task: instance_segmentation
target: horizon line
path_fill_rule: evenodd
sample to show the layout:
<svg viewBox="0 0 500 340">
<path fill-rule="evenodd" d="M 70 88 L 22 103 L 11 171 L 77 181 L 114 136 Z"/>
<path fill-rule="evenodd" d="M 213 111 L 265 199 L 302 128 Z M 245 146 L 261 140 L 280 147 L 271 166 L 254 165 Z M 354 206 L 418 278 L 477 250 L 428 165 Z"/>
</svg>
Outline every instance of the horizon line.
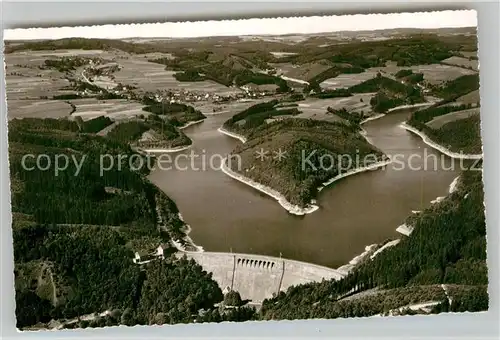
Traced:
<svg viewBox="0 0 500 340">
<path fill-rule="evenodd" d="M 197 21 L 115 24 L 80 26 L 71 26 L 41 28 L 37 27 L 29 28 L 4 29 L 4 41 L 55 40 L 67 38 L 108 39 L 178 39 L 241 36 L 270 36 L 307 35 L 348 32 L 362 32 L 404 29 L 426 30 L 443 29 L 477 28 L 477 12 L 473 10 L 448 10 L 444 11 L 410 12 L 384 14 L 383 13 L 289 17 L 236 19 Z M 166 30 L 170 33 L 156 34 L 160 30 Z M 103 35 L 102 29 L 106 31 Z"/>
<path fill-rule="evenodd" d="M 197 36 L 176 37 L 174 36 L 131 36 L 115 38 L 84 37 L 80 36 L 70 36 L 62 38 L 43 38 L 21 39 L 4 39 L 5 42 L 14 42 L 33 41 L 37 40 L 42 41 L 51 41 L 67 39 L 85 39 L 90 40 L 94 39 L 105 40 L 115 40 L 138 39 L 153 39 L 160 40 L 164 39 L 181 40 L 207 38 L 227 38 L 232 37 L 236 38 L 241 37 L 282 37 L 298 35 L 305 36 L 312 36 L 331 33 L 356 32 L 373 32 L 399 30 L 418 30 L 422 31 L 431 30 L 464 29 L 477 29 L 477 26 L 464 26 L 462 27 L 444 27 L 428 28 L 408 27 L 386 28 L 370 30 L 362 29 L 364 30 L 350 30 L 328 31 L 309 33 L 292 33 L 274 34 L 270 33 L 266 34 L 250 34 L 228 35 Z"/>
</svg>

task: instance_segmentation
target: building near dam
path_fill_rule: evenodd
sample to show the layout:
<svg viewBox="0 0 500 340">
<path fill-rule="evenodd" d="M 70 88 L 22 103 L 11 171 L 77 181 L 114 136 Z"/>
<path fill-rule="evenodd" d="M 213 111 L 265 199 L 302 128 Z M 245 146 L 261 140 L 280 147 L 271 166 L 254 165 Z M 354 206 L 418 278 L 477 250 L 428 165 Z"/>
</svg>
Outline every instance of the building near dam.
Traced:
<svg viewBox="0 0 500 340">
<path fill-rule="evenodd" d="M 281 291 L 285 291 L 291 286 L 312 282 L 319 282 L 325 279 L 341 279 L 345 274 L 337 270 L 326 267 L 303 262 L 273 257 L 249 254 L 224 253 L 216 252 L 199 252 L 197 253 L 181 253 L 177 256 L 185 256 L 190 259 L 194 259 L 206 271 L 212 273 L 214 279 L 225 293 L 230 290 L 238 291 L 243 300 L 249 299 L 254 303 L 261 303 L 265 298 L 270 298 Z"/>
</svg>

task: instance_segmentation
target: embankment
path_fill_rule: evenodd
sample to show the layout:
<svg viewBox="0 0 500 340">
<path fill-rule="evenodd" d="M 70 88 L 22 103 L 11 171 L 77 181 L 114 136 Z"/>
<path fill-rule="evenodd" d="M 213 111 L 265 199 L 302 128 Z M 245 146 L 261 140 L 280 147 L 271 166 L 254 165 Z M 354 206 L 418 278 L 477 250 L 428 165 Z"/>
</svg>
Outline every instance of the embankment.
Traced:
<svg viewBox="0 0 500 340">
<path fill-rule="evenodd" d="M 406 236 L 410 236 L 410 235 L 413 231 L 414 227 L 405 223 L 405 224 L 400 225 L 396 230 L 398 232 Z M 448 195 L 449 195 L 455 192 L 458 188 L 460 181 L 460 176 L 458 176 L 449 184 Z M 435 204 L 440 202 L 444 200 L 447 196 L 440 196 L 430 202 L 431 204 Z M 413 214 L 417 214 L 421 212 L 419 211 L 412 211 Z"/>
<path fill-rule="evenodd" d="M 179 218 L 184 224 L 182 231 L 183 232 L 185 236 L 180 240 L 171 240 L 172 243 L 176 249 L 182 252 L 191 252 L 193 253 L 204 252 L 204 250 L 202 246 L 196 245 L 189 235 L 191 231 L 191 229 L 190 225 L 186 224 L 181 213 L 179 211 L 178 216 Z"/>
<path fill-rule="evenodd" d="M 281 75 L 280 78 L 286 81 L 294 82 L 297 83 L 307 85 L 309 85 L 309 81 L 308 83 L 307 81 L 295 78 L 293 78 Z"/>
<path fill-rule="evenodd" d="M 431 147 L 452 158 L 461 159 L 466 159 L 477 160 L 483 158 L 483 154 L 469 154 L 457 153 L 450 150 L 441 145 L 438 144 L 430 139 L 426 134 L 411 126 L 405 123 L 401 123 L 400 127 L 417 135 L 422 138 L 423 142 Z"/>
<path fill-rule="evenodd" d="M 386 160 L 374 163 L 370 165 L 353 169 L 340 174 L 323 183 L 318 189 L 318 191 L 320 191 L 324 189 L 324 188 L 341 179 L 349 176 L 363 172 L 374 170 L 385 166 L 393 162 L 389 159 Z"/>
<path fill-rule="evenodd" d="M 204 121 L 207 118 L 205 118 L 195 121 L 193 121 L 189 122 L 184 125 L 178 128 L 181 130 L 193 125 L 198 124 Z"/>
<path fill-rule="evenodd" d="M 371 121 L 381 118 L 385 116 L 385 114 L 381 113 L 382 114 L 377 114 L 367 118 L 360 122 L 360 125 L 362 125 L 370 121 Z"/>
<path fill-rule="evenodd" d="M 373 245 L 366 246 L 364 252 L 354 257 L 349 263 L 337 268 L 337 270 L 345 276 L 346 275 L 351 271 L 362 261 L 377 248 L 378 244 L 371 244 Z"/>
<path fill-rule="evenodd" d="M 231 132 L 227 130 L 222 127 L 221 127 L 217 130 L 221 133 L 224 134 L 233 138 L 235 138 L 239 140 L 243 143 L 246 143 L 247 139 L 244 136 L 236 134 L 236 133 Z"/>
<path fill-rule="evenodd" d="M 182 146 L 173 148 L 169 148 L 161 149 L 163 148 L 153 149 L 136 149 L 147 153 L 173 153 L 183 151 L 188 149 L 191 148 L 192 145 L 188 145 L 186 146 Z"/>
<path fill-rule="evenodd" d="M 393 112 L 399 110 L 415 108 L 423 107 L 427 106 L 431 106 L 435 104 L 435 102 L 425 102 L 423 103 L 419 103 L 411 105 L 403 105 L 392 108 L 387 111 L 388 112 Z"/>
<path fill-rule="evenodd" d="M 309 214 L 319 209 L 314 199 L 305 207 L 301 207 L 290 202 L 278 191 L 255 181 L 231 170 L 230 168 L 226 166 L 226 160 L 224 160 L 221 166 L 221 170 L 227 175 L 260 191 L 268 195 L 278 201 L 279 204 L 290 213 L 296 215 L 302 215 Z M 325 188 L 335 182 L 346 177 L 360 173 L 377 169 L 385 166 L 391 163 L 391 159 L 385 159 L 385 160 L 374 163 L 367 166 L 360 167 L 341 173 L 325 182 L 317 188 L 319 192 Z M 238 139 L 244 143 L 248 140 L 242 136 L 229 131 L 221 127 L 218 131 L 231 137 Z M 382 118 L 385 114 L 379 114 L 372 117 L 370 117 L 361 122 L 361 124 L 377 119 Z M 366 136 L 366 131 L 362 130 L 361 135 L 371 144 L 369 140 Z"/>
</svg>

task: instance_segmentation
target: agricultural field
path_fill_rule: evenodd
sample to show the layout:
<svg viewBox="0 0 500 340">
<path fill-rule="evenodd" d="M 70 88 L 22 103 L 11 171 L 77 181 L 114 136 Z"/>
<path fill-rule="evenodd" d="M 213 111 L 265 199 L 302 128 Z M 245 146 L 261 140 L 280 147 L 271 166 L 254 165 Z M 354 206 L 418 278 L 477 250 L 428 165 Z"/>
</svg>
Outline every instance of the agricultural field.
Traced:
<svg viewBox="0 0 500 340">
<path fill-rule="evenodd" d="M 438 129 L 448 123 L 468 118 L 472 116 L 479 116 L 479 108 L 474 108 L 466 110 L 459 111 L 455 111 L 444 115 L 438 116 L 434 118 L 430 121 L 425 124 L 432 129 Z"/>
<path fill-rule="evenodd" d="M 319 61 L 296 65 L 290 63 L 276 64 L 269 64 L 276 69 L 277 74 L 285 76 L 290 78 L 299 79 L 304 81 L 308 81 L 310 79 L 332 67 L 332 65 L 329 61 L 325 60 L 321 60 Z"/>
<path fill-rule="evenodd" d="M 477 60 L 465 58 L 454 56 L 447 59 L 443 60 L 443 63 L 450 65 L 456 65 L 462 67 L 469 68 L 473 70 L 478 71 L 479 69 L 479 61 Z"/>
<path fill-rule="evenodd" d="M 149 62 L 148 63 L 147 58 L 140 58 L 132 56 L 127 59 L 119 60 L 119 63 L 122 69 L 114 74 L 116 83 L 121 83 L 125 85 L 131 85 L 139 88 L 143 90 L 152 92 L 158 90 L 180 90 L 185 89 L 194 92 L 205 92 L 216 93 L 220 95 L 226 95 L 241 92 L 240 90 L 233 88 L 228 88 L 215 82 L 209 80 L 197 82 L 179 82 L 174 77 L 175 71 L 165 70 L 165 65 Z"/>
<path fill-rule="evenodd" d="M 8 100 L 31 99 L 52 98 L 52 96 L 64 93 L 69 93 L 64 89 L 70 85 L 69 81 L 64 78 L 64 74 L 56 70 L 50 69 L 42 69 L 44 61 L 49 58 L 38 54 L 28 54 L 25 52 L 6 54 L 5 62 L 6 68 L 5 70 L 7 85 L 6 95 Z"/>
<path fill-rule="evenodd" d="M 458 98 L 455 100 L 457 104 L 474 104 L 474 105 L 480 101 L 480 90 L 475 90 Z"/>
<path fill-rule="evenodd" d="M 357 85 L 363 82 L 376 77 L 379 71 L 369 69 L 364 72 L 356 74 L 341 74 L 337 77 L 328 79 L 320 83 L 321 88 L 329 90 L 333 90 L 341 88 L 347 88 L 352 86 Z"/>
</svg>

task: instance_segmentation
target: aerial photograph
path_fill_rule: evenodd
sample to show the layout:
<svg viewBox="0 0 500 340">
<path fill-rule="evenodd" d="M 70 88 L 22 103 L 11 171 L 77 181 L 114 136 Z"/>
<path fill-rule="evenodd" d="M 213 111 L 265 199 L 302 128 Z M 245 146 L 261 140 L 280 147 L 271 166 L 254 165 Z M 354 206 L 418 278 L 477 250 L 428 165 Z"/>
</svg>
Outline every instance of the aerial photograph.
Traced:
<svg viewBox="0 0 500 340">
<path fill-rule="evenodd" d="M 483 185 L 478 44 L 476 11 L 436 12 L 318 17 L 284 18 L 217 22 L 144 24 L 141 29 L 134 25 L 5 30 L 5 73 L 17 329 L 24 331 L 73 329 L 120 326 L 405 316 L 487 311 L 489 307 L 485 212 Z"/>
</svg>

